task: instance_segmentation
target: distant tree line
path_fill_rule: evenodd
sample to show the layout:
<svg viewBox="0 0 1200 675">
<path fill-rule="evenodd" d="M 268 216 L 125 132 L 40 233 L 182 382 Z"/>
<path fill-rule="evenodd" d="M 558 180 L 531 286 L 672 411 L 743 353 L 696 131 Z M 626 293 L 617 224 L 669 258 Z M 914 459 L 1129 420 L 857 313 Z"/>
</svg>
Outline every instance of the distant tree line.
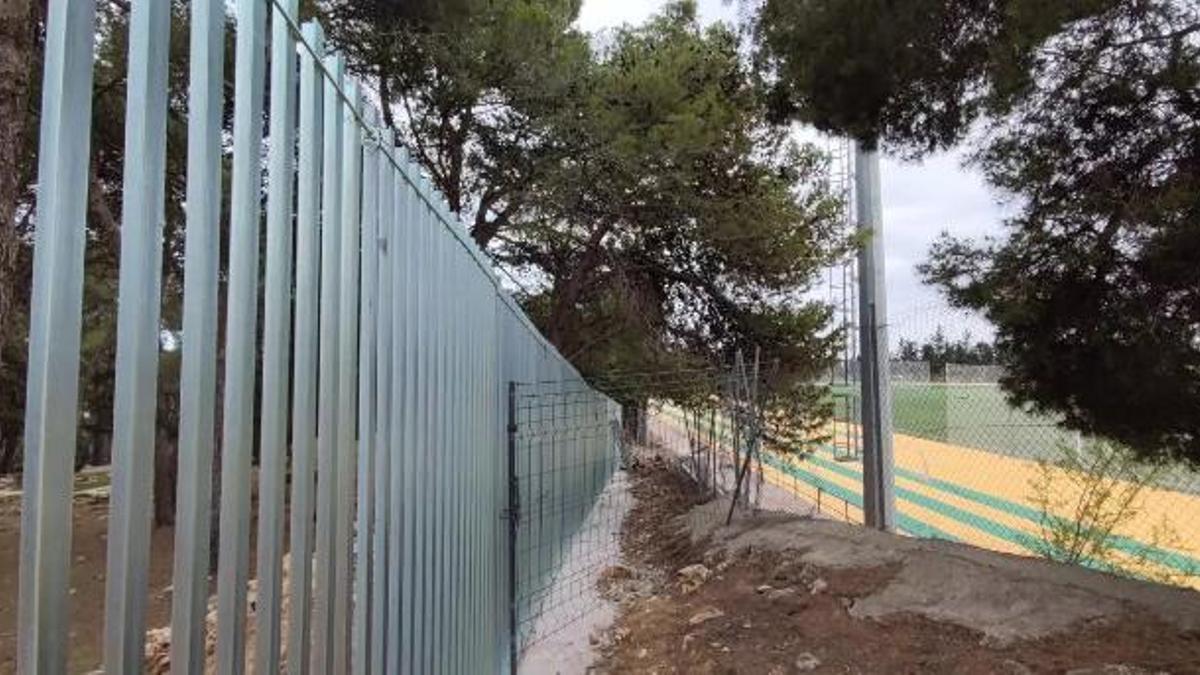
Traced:
<svg viewBox="0 0 1200 675">
<path fill-rule="evenodd" d="M 898 360 L 908 362 L 923 362 L 929 364 L 931 379 L 936 381 L 945 380 L 947 364 L 987 366 L 998 364 L 996 349 L 991 342 L 974 339 L 970 332 L 964 332 L 962 336 L 955 340 L 947 338 L 944 328 L 939 325 L 933 336 L 923 342 L 907 339 L 900 339 L 895 356 Z"/>
</svg>

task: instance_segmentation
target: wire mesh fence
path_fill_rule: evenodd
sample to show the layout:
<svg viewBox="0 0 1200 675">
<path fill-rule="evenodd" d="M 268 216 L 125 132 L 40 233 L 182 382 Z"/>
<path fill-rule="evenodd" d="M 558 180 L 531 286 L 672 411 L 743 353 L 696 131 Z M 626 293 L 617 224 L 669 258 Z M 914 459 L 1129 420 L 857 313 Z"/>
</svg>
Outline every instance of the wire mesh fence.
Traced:
<svg viewBox="0 0 1200 675">
<path fill-rule="evenodd" d="M 993 362 L 958 363 L 939 358 L 928 360 L 894 360 L 889 364 L 898 531 L 908 535 L 957 541 L 1013 554 L 1044 557 L 1126 575 L 1200 588 L 1200 474 L 1184 465 L 1150 466 L 1135 462 L 1122 447 L 1063 428 L 1060 419 L 1012 403 L 1001 386 L 1003 372 L 981 340 L 971 345 L 972 357 Z M 863 450 L 858 362 L 837 364 L 828 375 L 832 419 L 819 436 L 794 448 L 768 437 L 755 457 L 749 491 L 754 507 L 863 523 Z M 729 495 L 736 484 L 738 431 L 728 404 L 717 401 L 688 406 L 662 401 L 650 404 L 648 430 L 650 445 L 670 450 L 694 478 L 719 495 Z M 937 338 L 939 322 L 955 316 L 935 315 L 916 331 L 906 321 L 892 324 L 899 339 L 969 344 L 968 338 Z"/>
<path fill-rule="evenodd" d="M 712 389 L 714 393 L 701 397 L 693 395 L 649 402 L 647 412 L 646 445 L 674 460 L 712 499 L 736 500 L 741 508 L 753 512 L 761 510 L 809 516 L 821 514 L 861 523 L 861 502 L 856 507 L 848 494 L 811 476 L 805 468 L 806 447 L 784 443 L 771 436 L 763 390 L 771 384 L 773 375 L 739 359 L 734 364 L 692 378 L 691 389 Z M 731 508 L 722 513 L 712 510 L 704 512 L 728 520 L 733 512 Z"/>
<path fill-rule="evenodd" d="M 513 542 L 515 578 L 512 587 L 518 653 L 585 617 L 602 602 L 595 582 L 601 570 L 619 563 L 621 525 L 631 503 L 623 460 L 623 434 L 620 409 L 606 397 L 572 382 L 516 384 L 512 391 L 510 436 L 511 508 L 515 512 Z"/>
<path fill-rule="evenodd" d="M 1000 384 L 1003 375 L 987 340 L 973 338 L 969 329 L 980 330 L 977 320 L 949 311 L 924 310 L 891 320 L 890 330 L 899 347 L 893 353 L 915 360 L 897 360 L 890 365 L 897 509 L 901 528 L 913 534 L 954 540 L 1015 554 L 1043 556 L 1125 574 L 1200 587 L 1200 523 L 1193 516 L 1200 511 L 1200 474 L 1183 466 L 1146 466 L 1112 443 L 1064 428 L 1059 418 L 1012 403 Z M 861 464 L 842 461 L 835 466 L 822 464 L 850 454 L 836 440 L 860 423 L 852 415 L 837 415 L 832 442 L 816 446 L 811 464 L 823 477 L 852 490 L 861 478 Z M 853 383 L 839 394 L 853 400 L 857 394 Z M 947 331 L 960 331 L 961 336 L 947 337 Z"/>
<path fill-rule="evenodd" d="M 811 451 L 807 446 L 788 446 L 766 439 L 749 467 L 742 504 L 751 509 L 833 519 L 858 524 L 863 523 L 861 487 L 849 488 L 814 472 Z M 737 467 L 734 450 L 737 435 L 728 415 L 721 410 L 707 409 L 700 412 L 668 402 L 650 403 L 647 434 L 648 445 L 678 459 L 680 466 L 715 498 L 732 498 L 737 482 Z"/>
</svg>

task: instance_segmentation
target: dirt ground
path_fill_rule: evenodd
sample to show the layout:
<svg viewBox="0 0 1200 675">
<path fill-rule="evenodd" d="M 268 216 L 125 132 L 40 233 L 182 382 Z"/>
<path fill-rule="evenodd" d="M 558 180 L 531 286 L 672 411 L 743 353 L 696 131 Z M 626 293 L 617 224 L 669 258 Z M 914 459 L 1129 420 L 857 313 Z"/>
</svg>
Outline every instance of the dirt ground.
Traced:
<svg viewBox="0 0 1200 675">
<path fill-rule="evenodd" d="M 624 556 L 630 569 L 605 575 L 604 593 L 623 601 L 618 621 L 606 636 L 603 657 L 594 670 L 605 673 L 747 673 L 781 675 L 787 673 L 1080 673 L 1200 673 L 1200 631 L 1164 621 L 1160 616 L 1130 605 L 1108 615 L 1097 615 L 1036 639 L 994 640 L 982 632 L 947 621 L 930 620 L 929 606 L 867 618 L 853 608 L 867 598 L 897 587 L 904 568 L 900 563 L 875 564 L 868 555 L 864 567 L 813 565 L 804 540 L 796 539 L 794 549 L 745 548 L 732 550 L 707 539 L 695 540 L 681 522 L 698 510 L 692 486 L 660 458 L 642 460 L 632 472 L 635 503 L 623 533 Z M 1064 582 L 1061 599 L 1051 592 L 1041 600 L 1048 608 L 1084 591 Z M 1029 583 L 1045 583 L 1034 573 Z M 1034 560 L 1017 564 L 1043 565 Z M 1036 615 L 1037 606 L 1024 609 Z"/>
<path fill-rule="evenodd" d="M 102 663 L 103 621 L 107 538 L 108 501 L 103 491 L 96 489 L 96 474 L 82 473 L 77 477 L 73 519 L 68 670 L 75 674 L 99 669 Z M 0 500 L 0 673 L 15 673 L 19 562 L 20 518 L 20 498 L 16 495 Z M 174 529 L 167 527 L 152 530 L 150 573 L 150 588 L 147 619 L 149 627 L 169 624 L 170 592 Z"/>
<path fill-rule="evenodd" d="M 91 467 L 77 474 L 75 479 L 73 513 L 71 581 L 69 604 L 68 673 L 91 673 L 102 668 L 108 513 L 108 467 Z M 0 675 L 15 674 L 19 578 L 21 493 L 9 478 L 0 484 Z M 147 629 L 152 630 L 170 625 L 174 528 L 168 526 L 152 528 L 147 611 Z M 254 532 L 251 527 L 250 557 L 252 570 L 255 557 Z M 154 671 L 157 664 L 147 662 L 148 671 Z M 169 648 L 169 633 L 163 649 Z"/>
</svg>

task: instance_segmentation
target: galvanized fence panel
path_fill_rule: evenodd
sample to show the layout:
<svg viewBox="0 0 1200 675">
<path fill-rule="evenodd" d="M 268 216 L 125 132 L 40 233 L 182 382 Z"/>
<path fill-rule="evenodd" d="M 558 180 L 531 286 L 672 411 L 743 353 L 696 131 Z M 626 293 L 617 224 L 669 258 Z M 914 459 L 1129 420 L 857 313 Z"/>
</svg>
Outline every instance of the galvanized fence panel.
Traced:
<svg viewBox="0 0 1200 675">
<path fill-rule="evenodd" d="M 487 258 L 388 130 L 380 128 L 377 101 L 325 47 L 320 25 L 297 23 L 297 0 L 239 0 L 231 6 L 237 23 L 227 270 L 220 267 L 225 2 L 192 0 L 183 330 L 164 325 L 159 315 L 166 140 L 167 6 L 154 0 L 134 0 L 132 7 L 126 157 L 122 242 L 114 456 L 105 619 L 105 665 L 110 672 L 134 672 L 142 668 L 147 600 L 154 416 L 160 334 L 168 330 L 183 347 L 171 631 L 171 669 L 179 673 L 267 671 L 312 672 L 481 672 L 506 670 L 512 651 L 510 529 L 507 426 L 509 383 L 557 382 L 588 400 L 564 402 L 561 412 L 591 429 L 561 438 L 541 460 L 553 462 L 543 484 L 548 499 L 569 507 L 537 535 L 550 553 L 535 574 L 552 577 L 613 470 L 612 436 L 619 427 L 619 409 L 587 384 L 541 335 L 499 283 Z M 90 0 L 51 2 L 47 30 L 26 438 L 20 589 L 19 665 L 23 672 L 62 672 L 66 668 L 71 499 L 77 390 L 85 218 L 87 149 L 95 14 Z M 220 457 L 219 541 L 215 625 L 209 625 L 208 581 L 214 458 Z M 225 317 L 217 317 L 221 276 L 226 279 Z M 208 631 L 216 634 L 216 654 L 204 651 Z M 250 569 L 252 530 L 257 533 L 256 565 Z M 226 321 L 223 350 L 217 344 L 219 320 Z M 218 392 L 218 354 L 223 354 L 223 385 Z"/>
</svg>

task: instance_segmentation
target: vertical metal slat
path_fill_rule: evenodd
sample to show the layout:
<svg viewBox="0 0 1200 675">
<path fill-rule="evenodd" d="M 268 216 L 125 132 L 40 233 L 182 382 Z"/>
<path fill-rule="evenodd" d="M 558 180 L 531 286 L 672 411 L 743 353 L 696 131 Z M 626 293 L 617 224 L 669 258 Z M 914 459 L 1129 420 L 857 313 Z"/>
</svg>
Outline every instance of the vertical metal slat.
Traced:
<svg viewBox="0 0 1200 675">
<path fill-rule="evenodd" d="M 433 408 L 435 433 L 431 456 L 435 486 L 432 505 L 431 575 L 434 593 L 429 604 L 431 625 L 430 642 L 430 671 L 445 672 L 444 621 L 446 607 L 447 539 L 448 473 L 447 469 L 448 447 L 449 410 L 447 366 L 448 362 L 447 299 L 447 240 L 438 222 L 437 211 L 432 210 L 430 231 L 435 247 L 432 290 L 435 303 L 434 322 L 434 374 L 432 397 L 426 403 Z M 427 186 L 426 193 L 433 196 L 433 190 Z"/>
<path fill-rule="evenodd" d="M 349 671 L 353 526 L 357 424 L 358 320 L 362 151 L 361 132 L 357 119 L 362 106 L 357 83 L 349 78 L 343 87 L 348 101 L 342 103 L 343 126 L 341 220 L 341 270 L 339 310 L 338 408 L 337 489 L 335 526 L 332 649 L 334 674 Z"/>
<path fill-rule="evenodd" d="M 205 619 L 208 603 L 208 572 L 210 561 L 212 467 L 215 426 L 219 259 L 220 255 L 221 172 L 225 13 L 223 0 L 194 0 L 191 5 L 186 236 L 177 495 L 173 579 L 171 660 L 173 672 L 182 675 L 194 675 L 204 672 L 205 646 Z"/>
<path fill-rule="evenodd" d="M 361 183 L 362 202 L 360 215 L 361 233 L 359 264 L 361 298 L 359 302 L 358 391 L 357 482 L 354 575 L 354 596 L 352 626 L 353 648 L 351 662 L 353 673 L 364 675 L 368 672 L 370 644 L 372 536 L 374 472 L 375 468 L 374 456 L 376 417 L 374 394 L 377 298 L 376 293 L 379 205 L 379 152 L 376 139 L 364 137 Z M 375 111 L 369 107 L 364 111 L 368 124 L 365 134 L 374 135 Z"/>
<path fill-rule="evenodd" d="M 288 670 L 291 675 L 307 675 L 310 667 L 310 657 L 313 530 L 316 446 L 317 442 L 316 409 L 318 365 L 318 282 L 320 261 L 319 202 L 321 184 L 322 100 L 323 78 L 315 57 L 306 50 L 301 50 L 298 209 L 296 252 L 295 329 L 295 355 L 293 364 L 292 491 L 290 522 L 291 588 L 291 607 L 288 638 Z M 319 23 L 309 22 L 303 26 L 302 37 L 317 54 L 323 52 L 324 36 Z"/>
<path fill-rule="evenodd" d="M 237 23 L 232 180 L 223 421 L 218 598 L 217 671 L 223 674 L 238 674 L 244 671 L 246 585 L 249 560 L 250 478 L 253 440 L 258 267 L 260 219 L 262 118 L 264 85 L 266 4 L 258 0 L 239 0 L 236 6 Z"/>
<path fill-rule="evenodd" d="M 113 419 L 113 448 L 105 603 L 104 660 L 107 672 L 127 672 L 138 667 L 143 658 L 146 595 L 148 590 L 152 493 L 156 424 L 162 243 L 166 142 L 167 74 L 170 6 L 153 0 L 138 0 L 132 4 L 129 32 L 119 290 L 116 368 Z"/>
<path fill-rule="evenodd" d="M 259 483 L 259 510 L 257 540 L 256 672 L 275 673 L 280 671 L 281 562 L 284 539 L 284 495 L 287 464 L 288 410 L 293 239 L 293 186 L 295 178 L 296 98 L 296 53 L 289 23 L 297 14 L 297 0 L 281 0 L 272 6 L 271 31 L 270 130 L 268 156 L 266 263 L 262 368 L 263 377 L 262 390 Z"/>
<path fill-rule="evenodd" d="M 63 673 L 66 668 L 66 633 L 71 537 L 72 485 L 76 442 L 82 297 L 92 88 L 93 0 L 63 0 L 49 4 L 46 25 L 39 150 L 37 211 L 26 396 L 18 624 L 18 670 L 27 673 Z"/>
<path fill-rule="evenodd" d="M 397 446 L 398 456 L 393 475 L 394 507 L 397 511 L 396 546 L 398 560 L 394 567 L 395 595 L 399 596 L 398 607 L 393 610 L 398 641 L 396 649 L 389 649 L 389 672 L 410 672 L 414 664 L 416 616 L 414 606 L 419 591 L 416 574 L 416 536 L 418 525 L 416 514 L 416 479 L 419 431 L 416 402 L 419 391 L 418 344 L 419 322 L 410 319 L 417 316 L 418 305 L 420 240 L 418 234 L 420 221 L 417 197 L 407 179 L 413 169 L 411 163 L 405 155 L 397 179 L 398 200 L 402 205 L 395 231 L 397 238 L 396 260 L 403 260 L 393 283 L 396 311 L 393 316 L 393 338 L 395 342 L 394 394 L 397 400 L 400 424 L 393 428 L 393 443 Z"/>
<path fill-rule="evenodd" d="M 430 459 L 436 442 L 434 408 L 429 402 L 435 390 L 433 382 L 434 372 L 435 339 L 432 320 L 423 320 L 432 313 L 431 297 L 433 292 L 430 273 L 434 250 L 432 232 L 431 214 L 426 204 L 419 204 L 416 227 L 420 250 L 416 261 L 417 269 L 416 316 L 424 319 L 416 323 L 420 331 L 417 338 L 417 356 L 420 387 L 414 401 L 421 431 L 413 449 L 418 453 L 414 477 L 417 488 L 414 504 L 417 516 L 417 537 L 414 543 L 414 555 L 417 560 L 413 587 L 417 595 L 414 607 L 414 662 L 409 672 L 429 672 L 432 668 L 431 655 L 431 593 L 432 589 L 430 569 L 432 565 L 432 500 L 436 489 Z M 420 174 L 414 169 L 415 188 L 420 194 Z"/>
<path fill-rule="evenodd" d="M 406 637 L 412 631 L 405 610 L 411 595 L 407 564 L 411 552 L 405 538 L 411 530 L 408 520 L 410 510 L 407 505 L 405 474 L 410 470 L 411 447 L 406 443 L 412 424 L 407 411 L 412 375 L 411 365 L 408 359 L 410 322 L 403 321 L 408 314 L 409 276 L 411 272 L 411 222 L 409 216 L 411 203 L 402 172 L 405 159 L 402 149 L 395 154 L 400 167 L 393 173 L 394 215 L 389 246 L 392 263 L 392 333 L 390 378 L 392 422 L 389 429 L 390 449 L 392 454 L 388 500 L 390 515 L 388 530 L 388 623 L 391 634 L 387 643 L 385 672 L 400 672 L 407 649 Z"/>
<path fill-rule="evenodd" d="M 393 447 L 389 441 L 393 422 L 391 396 L 393 266 L 392 249 L 394 241 L 395 203 L 395 177 L 391 157 L 394 139 L 390 128 L 381 132 L 378 184 L 379 195 L 377 314 L 376 412 L 374 496 L 374 528 L 371 592 L 372 612 L 370 673 L 386 673 L 386 643 L 394 638 L 388 629 L 389 575 L 388 571 L 390 526 L 393 516 L 389 504 Z"/>
<path fill-rule="evenodd" d="M 345 62 L 338 56 L 325 57 L 324 63 L 329 75 L 325 83 L 323 106 L 323 169 L 322 192 L 319 362 L 317 515 L 316 524 L 316 557 L 313 622 L 313 671 L 320 673 L 333 673 L 333 636 L 338 445 L 340 284 L 341 254 L 342 137 L 343 117 L 339 89 L 343 81 Z"/>
</svg>

